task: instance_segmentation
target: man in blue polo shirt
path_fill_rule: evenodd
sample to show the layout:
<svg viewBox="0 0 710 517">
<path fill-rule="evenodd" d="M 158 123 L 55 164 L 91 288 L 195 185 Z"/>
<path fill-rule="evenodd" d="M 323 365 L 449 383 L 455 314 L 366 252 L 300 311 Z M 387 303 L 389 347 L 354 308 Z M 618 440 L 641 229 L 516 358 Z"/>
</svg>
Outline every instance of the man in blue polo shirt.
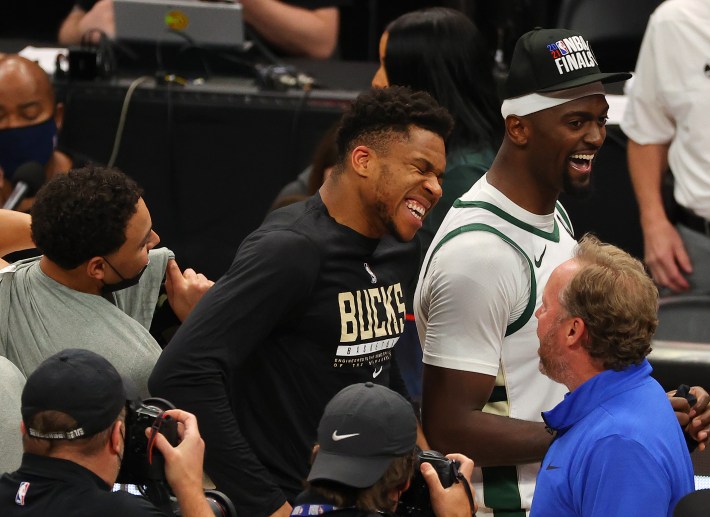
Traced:
<svg viewBox="0 0 710 517">
<path fill-rule="evenodd" d="M 554 381 L 566 386 L 570 391 L 557 406 L 542 415 L 555 437 L 542 462 L 532 503 L 530 516 L 625 516 L 634 515 L 670 517 L 677 502 L 694 488 L 693 469 L 682 431 L 662 388 L 650 375 L 652 368 L 645 358 L 651 350 L 651 339 L 656 329 L 658 291 L 640 262 L 621 250 L 587 235 L 579 242 L 572 258 L 555 268 L 544 290 L 541 307 L 537 310 L 540 371 Z"/>
</svg>

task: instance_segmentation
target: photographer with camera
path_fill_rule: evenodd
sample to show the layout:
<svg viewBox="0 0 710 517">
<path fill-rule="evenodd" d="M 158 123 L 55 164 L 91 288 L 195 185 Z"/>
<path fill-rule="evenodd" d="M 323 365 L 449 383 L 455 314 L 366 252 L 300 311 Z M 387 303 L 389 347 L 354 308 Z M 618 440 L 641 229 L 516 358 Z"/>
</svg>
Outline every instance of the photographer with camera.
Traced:
<svg viewBox="0 0 710 517">
<path fill-rule="evenodd" d="M 24 452 L 20 469 L 0 477 L 0 514 L 6 517 L 67 515 L 78 516 L 161 516 L 165 514 L 146 499 L 123 492 L 111 492 L 122 462 L 126 440 L 126 388 L 116 369 L 104 358 L 88 350 L 67 349 L 48 358 L 29 376 L 22 392 L 22 436 Z M 204 448 L 195 417 L 189 413 L 178 410 L 170 410 L 160 415 L 161 422 L 173 419 L 177 422 L 177 435 L 183 440 L 174 448 L 163 435 L 157 432 L 151 441 L 165 458 L 165 475 L 185 517 L 205 517 L 213 515 L 202 490 L 202 464 Z"/>
<path fill-rule="evenodd" d="M 465 456 L 453 453 L 446 458 L 432 451 L 420 452 L 416 446 L 417 423 L 411 404 L 402 396 L 386 387 L 369 382 L 362 384 L 354 384 L 341 390 L 327 405 L 318 427 L 318 443 L 314 451 L 314 458 L 306 489 L 295 501 L 291 516 L 330 514 L 339 517 L 374 517 L 380 515 L 430 515 L 441 517 L 471 517 L 476 511 L 470 479 L 473 469 L 473 462 Z M 421 492 L 413 500 L 421 501 L 423 494 L 427 508 L 398 508 L 400 497 L 411 486 Z M 418 468 L 424 479 L 415 476 Z"/>
</svg>

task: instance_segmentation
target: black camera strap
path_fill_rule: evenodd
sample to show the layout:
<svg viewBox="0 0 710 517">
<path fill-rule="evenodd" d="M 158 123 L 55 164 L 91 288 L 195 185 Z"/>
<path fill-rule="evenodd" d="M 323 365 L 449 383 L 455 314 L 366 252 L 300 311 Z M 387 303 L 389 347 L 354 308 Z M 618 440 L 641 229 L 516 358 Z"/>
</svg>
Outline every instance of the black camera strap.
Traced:
<svg viewBox="0 0 710 517">
<path fill-rule="evenodd" d="M 476 514 L 475 509 L 475 503 L 473 494 L 470 485 L 468 481 L 463 474 L 459 471 L 457 463 L 454 463 L 455 475 L 455 482 L 459 482 L 463 484 L 463 486 L 468 498 L 472 517 L 475 517 Z"/>
</svg>

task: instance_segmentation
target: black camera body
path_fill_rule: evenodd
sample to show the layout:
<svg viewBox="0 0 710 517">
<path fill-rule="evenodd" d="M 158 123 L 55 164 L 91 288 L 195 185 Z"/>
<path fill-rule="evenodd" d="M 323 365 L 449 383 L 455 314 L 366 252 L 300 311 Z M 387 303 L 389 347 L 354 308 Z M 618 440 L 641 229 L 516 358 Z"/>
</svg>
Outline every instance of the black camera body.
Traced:
<svg viewBox="0 0 710 517">
<path fill-rule="evenodd" d="M 409 489 L 403 493 L 397 507 L 396 514 L 400 516 L 415 517 L 435 517 L 431 504 L 428 488 L 419 468 L 422 463 L 430 463 L 435 470 L 443 487 L 448 488 L 457 480 L 459 463 L 446 457 L 439 452 L 430 450 L 420 452 L 417 458 L 415 473 Z"/>
<path fill-rule="evenodd" d="M 177 421 L 162 413 L 169 409 L 174 409 L 174 405 L 162 398 L 149 398 L 142 401 L 138 400 L 128 402 L 125 423 L 125 438 L 124 455 L 116 482 L 120 484 L 136 485 L 141 494 L 167 515 L 181 516 L 181 512 L 177 501 L 171 494 L 164 471 L 165 463 L 164 457 L 154 445 L 152 439 L 146 436 L 146 428 L 151 428 L 155 433 L 162 433 L 173 447 L 179 444 Z M 207 490 L 204 494 L 215 516 L 226 517 L 236 517 L 235 507 L 227 495 L 215 490 Z"/>
<path fill-rule="evenodd" d="M 126 433 L 125 440 L 124 455 L 117 481 L 117 483 L 143 486 L 155 481 L 165 481 L 164 464 L 164 458 L 155 446 L 149 451 L 149 440 L 145 433 L 145 428 L 153 428 L 164 435 L 172 446 L 177 446 L 179 442 L 177 430 L 177 422 L 168 416 L 162 417 L 163 411 L 174 408 L 170 402 L 159 398 L 151 398 L 141 401 L 129 401 L 125 422 Z"/>
</svg>

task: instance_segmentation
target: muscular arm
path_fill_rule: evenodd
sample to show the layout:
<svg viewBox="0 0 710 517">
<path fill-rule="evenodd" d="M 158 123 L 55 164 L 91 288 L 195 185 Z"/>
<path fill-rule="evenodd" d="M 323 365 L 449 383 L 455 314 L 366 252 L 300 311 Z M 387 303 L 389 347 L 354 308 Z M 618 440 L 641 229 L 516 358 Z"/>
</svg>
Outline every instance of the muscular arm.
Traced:
<svg viewBox="0 0 710 517">
<path fill-rule="evenodd" d="M 665 213 L 661 193 L 662 179 L 668 168 L 668 144 L 652 144 L 642 145 L 630 139 L 627 148 L 629 172 L 639 207 L 641 225 L 643 230 L 645 259 L 654 279 L 659 285 L 670 288 L 675 291 L 685 291 L 689 286 L 683 274 L 691 271 L 692 267 L 681 238 Z"/>
<path fill-rule="evenodd" d="M 330 57 L 336 46 L 338 34 L 339 14 L 337 7 L 327 7 L 312 10 L 295 6 L 289 5 L 279 0 L 242 0 L 244 18 L 245 22 L 251 25 L 262 37 L 275 46 L 290 54 L 322 59 Z"/>
<path fill-rule="evenodd" d="M 522 279 L 527 266 L 513 249 L 494 235 L 486 232 L 472 232 L 457 237 L 438 251 L 430 267 L 428 280 L 421 281 L 419 287 L 427 292 L 428 296 L 415 298 L 415 303 L 419 304 L 418 323 L 426 321 L 425 333 L 420 335 L 424 344 L 424 363 L 422 417 L 424 431 L 431 447 L 443 453 L 461 452 L 472 458 L 478 466 L 501 466 L 537 461 L 542 458 L 551 440 L 542 423 L 511 418 L 482 412 L 495 386 L 495 376 L 499 369 L 506 326 L 529 300 L 529 282 Z M 527 356 L 536 361 L 537 343 L 531 341 Z M 423 318 L 422 305 L 428 314 Z"/>
<path fill-rule="evenodd" d="M 432 448 L 446 454 L 457 451 L 471 457 L 479 467 L 517 464 L 540 461 L 551 443 L 552 436 L 546 432 L 544 423 L 532 422 L 482 412 L 496 381 L 492 376 L 443 368 L 424 364 L 423 383 L 423 425 L 425 433 Z"/>
</svg>

